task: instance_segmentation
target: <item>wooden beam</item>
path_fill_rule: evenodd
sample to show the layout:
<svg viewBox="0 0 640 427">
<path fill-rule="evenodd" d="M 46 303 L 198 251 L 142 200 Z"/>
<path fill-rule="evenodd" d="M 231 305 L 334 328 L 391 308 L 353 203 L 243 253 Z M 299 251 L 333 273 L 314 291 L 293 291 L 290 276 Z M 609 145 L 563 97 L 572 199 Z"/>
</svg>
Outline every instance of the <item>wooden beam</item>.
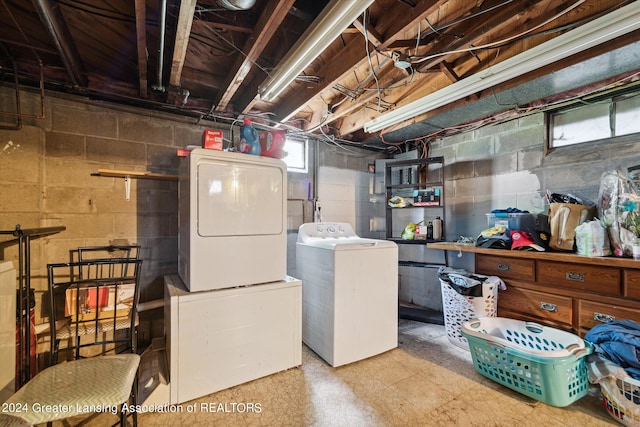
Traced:
<svg viewBox="0 0 640 427">
<path fill-rule="evenodd" d="M 233 67 L 228 73 L 228 76 L 224 84 L 224 89 L 214 100 L 213 104 L 216 111 L 224 111 L 229 103 L 240 87 L 253 65 L 258 59 L 277 30 L 293 5 L 296 0 L 269 0 L 265 8 L 256 25 L 252 35 L 245 44 L 242 50 L 243 54 L 238 55 Z"/>
<path fill-rule="evenodd" d="M 463 48 L 475 43 L 480 44 L 484 43 L 491 34 L 499 34 L 506 28 L 512 27 L 514 23 L 524 20 L 522 14 L 529 11 L 544 0 L 520 0 L 503 7 L 481 20 L 474 19 L 465 21 L 449 30 L 456 33 L 465 34 L 463 39 L 452 39 L 448 37 L 436 37 L 429 45 L 429 51 L 422 54 L 442 52 Z M 417 72 L 424 74 L 434 67 L 445 74 L 450 79 L 455 78 L 454 74 L 459 79 L 464 77 L 455 73 L 451 74 L 447 70 L 453 71 L 450 64 L 443 69 L 438 65 L 446 59 L 450 62 L 457 57 L 466 55 L 462 53 L 453 56 L 438 56 L 414 66 Z M 361 114 L 349 121 L 349 128 L 341 129 L 341 132 L 351 132 L 362 127 L 366 121 L 370 120 L 382 114 L 369 109 L 366 114 Z M 402 100 L 395 107 L 408 103 L 425 94 L 418 91 L 412 91 L 404 96 L 397 95 L 392 98 Z M 476 13 L 479 9 L 475 5 L 472 9 L 464 11 L 458 16 L 450 16 L 453 21 L 464 15 Z M 479 99 L 481 95 L 475 94 L 472 99 Z M 517 31 L 522 31 L 520 23 Z M 555 9 L 553 13 L 558 13 Z M 549 15 L 545 15 L 547 20 Z"/>
<path fill-rule="evenodd" d="M 176 175 L 147 172 L 119 170 L 99 169 L 97 174 L 93 174 L 93 175 L 105 177 L 111 177 L 141 179 L 149 179 L 161 180 L 178 181 L 178 176 Z"/>
<path fill-rule="evenodd" d="M 170 85 L 176 87 L 180 87 L 181 74 L 184 63 L 193 21 L 197 0 L 182 0 L 180 3 L 180 8 L 176 30 L 176 34 L 174 48 L 174 55 L 172 60 L 172 64 L 170 76 Z"/>
<path fill-rule="evenodd" d="M 460 78 L 449 63 L 445 61 L 439 62 L 439 68 L 442 73 L 453 83 L 454 83 L 460 80 Z M 479 94 L 476 93 L 469 96 L 470 99 L 479 99 Z"/>
<path fill-rule="evenodd" d="M 315 73 L 324 82 L 323 86 L 302 88 L 289 96 L 286 103 L 279 105 L 274 111 L 278 120 L 285 121 L 291 118 L 305 105 L 315 97 L 320 95 L 327 88 L 332 87 L 355 68 L 366 67 L 368 63 L 363 37 L 353 39 L 339 54 Z M 416 7 L 410 8 L 404 4 L 395 4 L 379 18 L 378 23 L 372 30 L 381 34 L 381 43 L 377 50 L 385 50 L 391 43 L 404 37 L 407 31 L 411 30 L 418 22 L 438 9 L 440 3 L 432 1 L 422 1 Z"/>
<path fill-rule="evenodd" d="M 448 62 L 444 61 L 440 62 L 439 67 L 442 73 L 446 75 L 452 83 L 454 83 L 460 80 L 459 76 L 458 76 Z"/>
<path fill-rule="evenodd" d="M 365 35 L 371 44 L 375 46 L 376 48 L 382 45 L 382 36 L 370 25 L 365 28 L 363 21 L 359 17 L 353 24 L 356 29 L 362 34 Z"/>
<path fill-rule="evenodd" d="M 145 99 L 148 97 L 147 88 L 148 81 L 147 78 L 147 71 L 146 26 L 146 0 L 135 0 L 136 28 L 137 49 L 138 61 L 138 68 L 140 91 L 140 96 Z"/>
<path fill-rule="evenodd" d="M 183 67 L 181 78 L 181 82 L 185 83 L 190 82 L 196 85 L 203 87 L 211 88 L 211 93 L 220 90 L 223 86 L 223 77 L 209 72 L 196 69 L 188 67 Z"/>
<path fill-rule="evenodd" d="M 504 34 L 502 30 L 512 28 L 515 33 L 523 32 L 522 23 L 514 26 L 514 22 L 521 22 L 523 13 L 537 4 L 545 0 L 532 0 L 525 3 L 520 2 L 516 2 L 509 4 L 480 20 L 468 20 L 469 24 L 457 28 L 455 31 L 465 34 L 464 38 L 453 40 L 441 37 L 430 44 L 429 52 L 438 52 L 455 50 L 471 46 L 475 44 L 481 44 L 493 34 Z M 423 72 L 445 60 L 446 56 L 439 56 L 419 64 L 417 68 L 419 72 Z M 546 20 L 550 15 L 545 13 L 544 18 L 540 17 L 533 20 Z M 535 24 L 529 20 L 528 25 L 531 29 Z M 453 58 L 446 58 L 450 63 Z"/>
</svg>

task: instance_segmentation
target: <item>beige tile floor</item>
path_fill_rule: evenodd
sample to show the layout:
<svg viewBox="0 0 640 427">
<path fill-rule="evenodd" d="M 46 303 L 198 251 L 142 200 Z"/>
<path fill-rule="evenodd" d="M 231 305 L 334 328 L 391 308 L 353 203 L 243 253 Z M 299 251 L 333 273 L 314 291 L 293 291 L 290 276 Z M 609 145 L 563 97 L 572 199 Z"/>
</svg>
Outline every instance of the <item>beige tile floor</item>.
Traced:
<svg viewBox="0 0 640 427">
<path fill-rule="evenodd" d="M 401 320 L 399 326 L 399 347 L 383 354 L 342 367 L 332 368 L 310 350 L 303 346 L 303 366 L 247 383 L 182 404 L 182 411 L 171 414 L 140 414 L 138 420 L 139 426 L 407 426 L 602 426 L 619 425 L 601 407 L 599 389 L 593 386 L 587 396 L 565 408 L 553 407 L 528 398 L 489 380 L 476 373 L 469 353 L 449 343 L 443 326 Z M 104 414 L 84 421 L 83 425 L 105 425 Z M 207 413 L 204 409 L 212 406 L 223 411 Z M 260 412 L 247 410 L 251 405 L 260 407 Z M 195 408 L 194 412 L 188 413 L 187 408 Z"/>
</svg>

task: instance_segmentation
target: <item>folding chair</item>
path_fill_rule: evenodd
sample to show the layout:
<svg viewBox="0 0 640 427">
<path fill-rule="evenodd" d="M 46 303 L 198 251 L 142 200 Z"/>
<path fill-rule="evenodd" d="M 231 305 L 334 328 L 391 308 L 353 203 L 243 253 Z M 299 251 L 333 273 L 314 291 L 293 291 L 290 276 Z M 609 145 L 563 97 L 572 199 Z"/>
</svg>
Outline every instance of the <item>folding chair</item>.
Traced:
<svg viewBox="0 0 640 427">
<path fill-rule="evenodd" d="M 112 344 L 117 352 L 136 352 L 137 344 L 137 306 L 139 295 L 140 269 L 142 260 L 126 258 L 99 259 L 47 265 L 48 274 L 50 305 L 51 362 L 57 364 L 60 350 L 60 343 L 65 340 L 70 341 L 75 360 L 82 356 L 81 349 L 100 345 L 103 352 L 111 349 Z"/>
<path fill-rule="evenodd" d="M 70 361 L 51 366 L 40 372 L 22 387 L 3 404 L 3 412 L 4 418 L 0 418 L 0 426 L 20 426 L 46 423 L 50 424 L 56 420 L 97 412 L 110 412 L 119 416 L 119 424 L 125 426 L 127 413 L 124 406 L 128 400 L 132 399 L 137 370 L 141 357 L 136 354 L 118 354 Z M 134 411 L 134 425 L 138 424 Z"/>
</svg>

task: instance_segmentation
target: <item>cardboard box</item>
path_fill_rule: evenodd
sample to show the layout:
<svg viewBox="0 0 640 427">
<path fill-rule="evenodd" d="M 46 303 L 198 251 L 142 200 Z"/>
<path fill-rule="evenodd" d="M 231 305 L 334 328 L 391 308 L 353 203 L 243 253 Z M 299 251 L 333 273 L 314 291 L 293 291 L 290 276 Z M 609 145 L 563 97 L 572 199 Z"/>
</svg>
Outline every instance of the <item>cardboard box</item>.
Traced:
<svg viewBox="0 0 640 427">
<path fill-rule="evenodd" d="M 417 225 L 416 228 L 415 236 L 415 240 L 425 240 L 427 237 L 427 231 L 428 227 L 425 225 Z"/>
<path fill-rule="evenodd" d="M 223 148 L 223 132 L 218 130 L 206 129 L 203 134 L 203 143 L 202 147 L 207 149 L 222 150 Z"/>
<path fill-rule="evenodd" d="M 440 201 L 441 187 L 433 187 L 431 188 L 413 190 L 413 206 L 440 206 Z"/>
<path fill-rule="evenodd" d="M 142 352 L 138 373 L 138 403 L 146 403 L 151 405 L 157 401 L 160 396 L 161 404 L 169 403 L 169 395 L 168 390 L 169 376 L 166 351 L 164 338 L 154 338 L 151 345 Z M 161 397 L 163 390 L 159 390 L 154 397 L 154 392 L 159 388 L 167 388 L 166 392 L 166 397 Z"/>
</svg>

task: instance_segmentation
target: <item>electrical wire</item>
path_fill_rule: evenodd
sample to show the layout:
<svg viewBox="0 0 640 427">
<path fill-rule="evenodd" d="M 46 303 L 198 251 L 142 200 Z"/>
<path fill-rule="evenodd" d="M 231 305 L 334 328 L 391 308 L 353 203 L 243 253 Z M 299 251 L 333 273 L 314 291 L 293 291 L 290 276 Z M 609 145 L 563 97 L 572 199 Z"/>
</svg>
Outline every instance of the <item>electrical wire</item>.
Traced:
<svg viewBox="0 0 640 427">
<path fill-rule="evenodd" d="M 409 75 L 405 78 L 409 77 L 409 80 L 401 84 L 393 85 L 389 86 L 385 86 L 382 90 L 390 90 L 399 88 L 404 87 L 408 85 L 412 82 L 415 75 L 415 70 L 411 67 L 409 67 L 410 72 L 408 73 Z M 364 88 L 361 90 L 366 91 L 375 90 L 377 89 L 369 88 Z"/>
<path fill-rule="evenodd" d="M 319 83 L 321 80 L 321 78 L 317 76 L 309 76 L 301 74 L 301 75 L 296 76 L 295 80 L 300 82 L 313 83 Z"/>
<path fill-rule="evenodd" d="M 527 30 L 513 36 L 508 37 L 499 41 L 488 43 L 478 46 L 472 46 L 467 48 L 451 50 L 451 51 L 437 53 L 428 55 L 412 61 L 412 63 L 421 63 L 425 61 L 443 56 L 459 53 L 463 53 L 493 48 L 506 43 L 520 38 L 544 26 L 566 14 L 587 0 L 577 0 L 577 1 L 559 13 L 539 24 Z"/>
<path fill-rule="evenodd" d="M 507 42 L 503 44 L 492 47 L 492 49 L 503 47 L 518 42 L 541 36 L 555 33 L 567 30 L 569 30 L 599 18 L 609 13 L 614 10 L 637 0 L 626 0 L 619 4 L 590 17 L 564 25 L 563 25 L 539 32 L 532 34 L 527 35 L 523 37 Z"/>
<path fill-rule="evenodd" d="M 414 52 L 414 55 L 417 55 L 418 51 L 419 44 L 421 37 L 421 25 L 419 21 L 418 26 L 418 31 L 416 39 L 416 44 Z M 428 20 L 427 21 L 428 25 L 431 26 Z"/>
<path fill-rule="evenodd" d="M 135 23 L 135 17 L 129 14 L 117 10 L 109 9 L 84 2 L 76 0 L 57 0 L 57 3 L 65 6 L 69 8 L 95 16 L 125 22 Z M 91 8 L 105 13 L 103 13 L 98 12 L 87 9 L 87 8 Z M 114 15 L 107 15 L 106 13 L 112 14 Z"/>
<path fill-rule="evenodd" d="M 368 38 L 366 28 L 366 19 L 364 19 L 363 26 L 364 27 L 363 34 L 365 37 L 367 58 L 369 62 L 372 71 L 370 75 L 374 77 L 376 81 L 376 88 L 362 88 L 363 84 L 367 79 L 361 83 L 354 89 L 348 89 L 354 95 L 346 95 L 342 93 L 346 97 L 337 103 L 331 104 L 335 107 L 345 102 L 347 98 L 354 99 L 360 95 L 360 90 L 365 91 L 375 90 L 379 93 L 378 100 L 378 112 L 385 111 L 389 108 L 383 108 L 381 104 L 382 100 L 381 93 L 385 90 L 391 90 L 406 86 L 412 83 L 415 75 L 415 70 L 410 66 L 409 80 L 402 84 L 395 85 L 384 87 L 380 87 L 380 83 L 375 71 L 380 68 L 386 61 L 378 67 L 374 69 L 371 58 L 371 53 L 368 48 Z M 437 29 L 433 27 L 429 20 L 425 18 L 426 23 L 431 29 L 433 33 L 440 34 L 440 30 L 447 28 L 453 25 L 478 16 L 513 2 L 515 0 L 508 0 L 504 2 L 463 18 L 444 25 Z M 417 51 L 421 37 L 421 26 L 418 22 L 418 33 L 416 39 L 415 53 Z M 376 52 L 390 59 L 391 57 L 382 52 Z M 342 91 L 334 86 L 338 93 Z M 422 62 L 424 60 L 419 60 L 414 63 Z M 452 52 L 440 54 L 445 55 Z M 394 105 L 392 102 L 387 105 Z M 582 2 L 586 0 L 578 0 Z M 367 12 L 365 10 L 365 18 Z"/>
<path fill-rule="evenodd" d="M 373 74 L 375 80 L 378 93 L 378 98 L 381 102 L 382 98 L 382 94 L 378 78 L 375 72 L 369 48 L 369 44 L 367 27 L 368 15 L 368 9 L 364 10 L 363 25 L 363 34 L 365 38 L 365 45 L 367 58 Z M 381 108 L 380 105 L 379 103 L 379 108 Z"/>
<path fill-rule="evenodd" d="M 452 26 L 466 21 L 470 19 L 473 19 L 484 14 L 492 11 L 513 2 L 515 0 L 507 0 L 499 4 L 489 7 L 486 9 L 477 12 L 473 14 L 462 17 L 451 22 L 438 27 L 437 30 L 431 27 L 431 25 L 428 20 L 427 23 L 432 29 L 435 34 L 444 35 L 439 32 Z"/>
<path fill-rule="evenodd" d="M 222 40 L 228 44 L 235 50 L 245 57 L 247 59 L 255 66 L 264 72 L 267 76 L 271 76 L 270 75 L 267 69 L 256 62 L 256 61 L 249 59 L 248 55 L 240 48 L 238 47 L 232 42 L 223 37 L 220 31 L 214 31 L 215 34 Z"/>
<path fill-rule="evenodd" d="M 219 51 L 220 53 L 214 56 L 226 56 L 230 55 L 233 51 L 233 49 L 224 49 L 218 45 L 214 45 L 210 42 L 215 42 L 215 40 L 210 37 L 195 33 L 192 32 L 190 35 L 190 39 L 197 41 L 203 45 L 215 50 Z"/>
</svg>

